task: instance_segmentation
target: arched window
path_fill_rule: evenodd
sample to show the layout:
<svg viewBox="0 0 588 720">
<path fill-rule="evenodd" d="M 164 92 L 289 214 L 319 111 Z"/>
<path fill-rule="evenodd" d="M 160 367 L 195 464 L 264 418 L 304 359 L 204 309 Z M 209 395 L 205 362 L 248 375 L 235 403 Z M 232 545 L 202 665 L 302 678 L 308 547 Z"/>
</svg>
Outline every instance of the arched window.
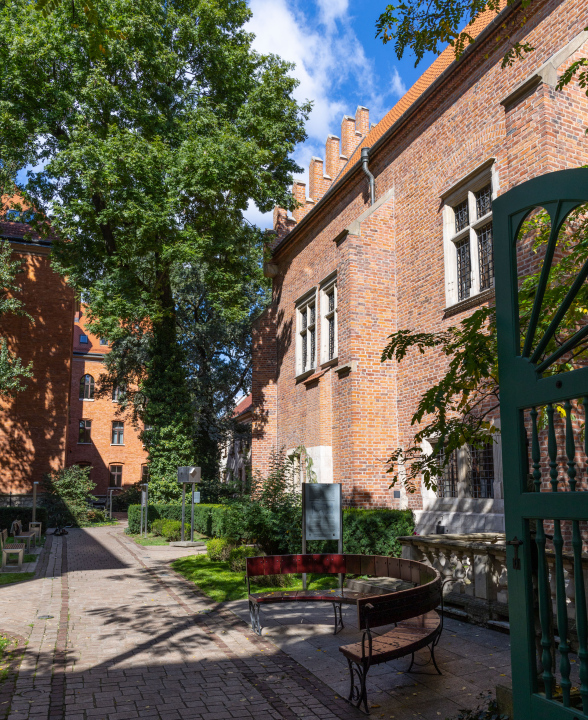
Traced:
<svg viewBox="0 0 588 720">
<path fill-rule="evenodd" d="M 94 400 L 94 378 L 90 374 L 86 374 L 80 378 L 79 399 L 82 400 Z"/>
</svg>

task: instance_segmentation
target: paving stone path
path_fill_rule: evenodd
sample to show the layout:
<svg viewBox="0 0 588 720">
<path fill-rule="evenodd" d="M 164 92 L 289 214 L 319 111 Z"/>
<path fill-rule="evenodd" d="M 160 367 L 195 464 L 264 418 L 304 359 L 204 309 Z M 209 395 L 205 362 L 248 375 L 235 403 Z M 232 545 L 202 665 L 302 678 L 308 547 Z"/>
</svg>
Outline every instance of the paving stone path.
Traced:
<svg viewBox="0 0 588 720">
<path fill-rule="evenodd" d="M 332 634 L 330 607 L 274 608 L 265 614 L 266 634 L 259 639 L 246 625 L 246 602 L 215 604 L 170 570 L 169 560 L 190 552 L 179 548 L 140 547 L 124 536 L 121 528 L 108 527 L 73 531 L 63 538 L 50 536 L 33 581 L 1 588 L 0 629 L 28 639 L 11 702 L 0 694 L 0 720 L 124 720 L 143 717 L 165 720 L 281 719 L 358 720 L 362 715 L 340 698 L 347 688 L 347 668 L 337 646 L 358 636 L 351 612 L 346 612 L 346 629 L 335 638 Z M 405 661 L 374 668 L 370 674 L 373 706 L 372 716 L 406 720 L 454 717 L 460 707 L 475 705 L 477 693 L 508 679 L 508 637 L 449 620 L 439 651 L 444 676 L 404 674 Z"/>
</svg>

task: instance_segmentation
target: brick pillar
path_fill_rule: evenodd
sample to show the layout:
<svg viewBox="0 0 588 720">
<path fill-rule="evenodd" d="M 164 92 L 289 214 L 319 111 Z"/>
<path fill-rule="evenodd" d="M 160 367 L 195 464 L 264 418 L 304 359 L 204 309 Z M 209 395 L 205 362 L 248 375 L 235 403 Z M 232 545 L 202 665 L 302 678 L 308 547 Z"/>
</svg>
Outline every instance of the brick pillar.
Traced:
<svg viewBox="0 0 588 720">
<path fill-rule="evenodd" d="M 342 120 L 341 127 L 341 154 L 349 158 L 356 146 L 355 133 L 355 119 L 353 116 L 345 115 Z"/>
<path fill-rule="evenodd" d="M 356 110 L 355 121 L 355 127 L 356 131 L 362 138 L 366 136 L 369 131 L 369 109 L 363 106 L 358 106 Z"/>
<path fill-rule="evenodd" d="M 334 135 L 329 134 L 326 141 L 325 151 L 326 163 L 326 176 L 332 181 L 335 179 L 339 172 L 340 166 L 339 158 L 340 154 L 340 138 Z"/>
<path fill-rule="evenodd" d="M 323 160 L 317 157 L 312 157 L 309 166 L 309 198 L 316 202 L 321 198 L 324 193 L 322 191 L 323 167 Z"/>
<path fill-rule="evenodd" d="M 294 197 L 301 205 L 301 206 L 292 211 L 293 216 L 296 222 L 298 222 L 303 218 L 306 213 L 306 185 L 307 184 L 295 181 L 293 184 L 293 188 L 292 190 Z"/>
<path fill-rule="evenodd" d="M 271 453 L 277 446 L 277 387 L 276 382 L 277 356 L 275 308 L 271 305 L 253 325 L 252 336 L 253 357 L 252 362 L 252 397 L 253 411 L 252 434 L 252 469 L 254 473 L 259 472 L 263 475 L 267 475 Z"/>
</svg>

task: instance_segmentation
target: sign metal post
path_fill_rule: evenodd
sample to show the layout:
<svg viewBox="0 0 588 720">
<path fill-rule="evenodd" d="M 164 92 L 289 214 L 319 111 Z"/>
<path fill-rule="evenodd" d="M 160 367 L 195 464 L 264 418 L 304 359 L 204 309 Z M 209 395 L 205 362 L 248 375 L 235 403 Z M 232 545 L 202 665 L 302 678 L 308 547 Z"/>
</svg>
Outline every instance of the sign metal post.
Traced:
<svg viewBox="0 0 588 720">
<path fill-rule="evenodd" d="M 340 483 L 302 483 L 302 553 L 306 555 L 307 547 L 307 540 L 338 540 L 338 553 L 343 554 L 342 526 L 342 487 Z M 306 574 L 303 574 L 303 589 L 306 589 Z M 339 578 L 341 589 L 343 584 L 343 576 L 341 573 Z"/>
<path fill-rule="evenodd" d="M 39 483 L 36 480 L 33 484 L 33 499 L 32 518 L 32 522 L 36 522 L 37 497 L 37 487 Z"/>
<path fill-rule="evenodd" d="M 186 494 L 186 485 L 190 485 L 192 490 L 190 493 L 190 503 L 191 511 L 190 516 L 191 520 L 190 535 L 190 543 L 194 543 L 194 512 L 195 494 L 193 490 L 196 484 L 201 481 L 201 468 L 194 466 L 186 466 L 182 467 L 178 467 L 178 481 L 182 486 L 182 512 L 181 535 L 181 543 L 185 542 L 185 516 Z"/>
</svg>

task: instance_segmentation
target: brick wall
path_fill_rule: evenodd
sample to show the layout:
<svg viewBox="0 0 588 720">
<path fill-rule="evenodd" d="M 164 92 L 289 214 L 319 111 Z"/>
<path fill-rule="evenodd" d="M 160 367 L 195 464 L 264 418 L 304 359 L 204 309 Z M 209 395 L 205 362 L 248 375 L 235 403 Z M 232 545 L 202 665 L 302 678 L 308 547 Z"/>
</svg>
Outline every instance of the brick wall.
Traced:
<svg viewBox="0 0 588 720">
<path fill-rule="evenodd" d="M 1 320 L 3 337 L 8 339 L 10 349 L 17 353 L 24 363 L 33 362 L 33 378 L 26 381 L 27 389 L 14 399 L 0 400 L 0 490 L 4 493 L 31 493 L 33 481 L 40 481 L 45 473 L 63 467 L 65 459 L 71 372 L 72 320 L 74 309 L 74 296 L 61 277 L 51 269 L 48 247 L 15 239 L 24 234 L 25 226 L 13 223 L 1 223 L 2 234 L 13 238 L 14 259 L 22 258 L 24 272 L 18 275 L 16 282 L 22 289 L 20 297 L 24 302 L 26 311 L 32 316 L 34 324 L 23 317 L 3 316 Z"/>
<path fill-rule="evenodd" d="M 67 464 L 88 463 L 92 466 L 90 477 L 96 484 L 95 494 L 105 494 L 109 484 L 109 467 L 114 464 L 122 466 L 122 487 L 131 485 L 141 480 L 142 466 L 147 463 L 147 454 L 139 438 L 140 428 L 133 423 L 131 412 L 122 410 L 118 402 L 113 402 L 111 393 L 100 393 L 100 377 L 105 371 L 101 357 L 109 352 L 109 346 L 100 344 L 100 339 L 90 333 L 85 325 L 87 319 L 83 309 L 75 315 L 72 372 L 71 377 L 71 406 L 69 422 L 69 438 L 67 452 Z M 80 400 L 80 379 L 86 374 L 90 374 L 95 380 L 95 393 L 94 400 Z M 79 444 L 79 423 L 80 419 L 91 420 L 91 444 Z M 124 422 L 124 445 L 112 445 L 112 421 Z M 83 333 L 88 339 L 88 344 L 82 344 L 78 341 Z"/>
<path fill-rule="evenodd" d="M 445 281 L 441 195 L 481 165 L 493 159 L 499 194 L 539 174 L 581 165 L 588 161 L 588 144 L 583 130 L 588 126 L 588 102 L 583 90 L 574 86 L 559 92 L 542 81 L 507 106 L 501 103 L 534 72 L 588 25 L 588 16 L 584 0 L 550 0 L 526 9 L 527 21 L 521 25 L 520 10 L 512 12 L 506 22 L 513 39 L 528 40 L 537 50 L 512 68 L 500 69 L 504 48 L 492 32 L 428 95 L 427 99 L 389 133 L 370 156 L 370 168 L 376 178 L 376 208 L 358 224 L 357 220 L 369 207 L 368 182 L 360 170 L 342 173 L 318 207 L 293 214 L 298 224 L 276 247 L 272 262 L 277 265 L 272 306 L 265 317 L 263 329 L 255 336 L 254 403 L 257 416 L 272 418 L 265 426 L 258 425 L 253 442 L 253 468 L 263 471 L 268 447 L 316 447 L 331 442 L 334 481 L 343 483 L 346 503 L 365 505 L 397 505 L 403 500 L 393 498 L 383 463 L 395 446 L 407 446 L 416 429 L 409 424 L 421 394 L 445 371 L 446 359 L 434 351 L 410 354 L 400 366 L 379 363 L 387 335 L 400 328 L 434 332 L 458 323 L 471 308 L 449 317 L 445 311 Z M 320 368 L 312 377 L 295 378 L 295 301 L 335 270 L 338 275 L 339 305 L 339 365 Z M 350 153 L 352 118 L 345 117 L 342 128 L 343 150 Z M 588 42 L 559 68 L 558 73 L 588 50 Z M 419 491 L 406 499 L 410 507 L 422 507 Z M 334 138 L 328 138 L 327 158 L 335 158 Z M 267 352 L 273 327 L 275 351 Z M 295 189 L 302 203 L 303 185 Z"/>
</svg>

